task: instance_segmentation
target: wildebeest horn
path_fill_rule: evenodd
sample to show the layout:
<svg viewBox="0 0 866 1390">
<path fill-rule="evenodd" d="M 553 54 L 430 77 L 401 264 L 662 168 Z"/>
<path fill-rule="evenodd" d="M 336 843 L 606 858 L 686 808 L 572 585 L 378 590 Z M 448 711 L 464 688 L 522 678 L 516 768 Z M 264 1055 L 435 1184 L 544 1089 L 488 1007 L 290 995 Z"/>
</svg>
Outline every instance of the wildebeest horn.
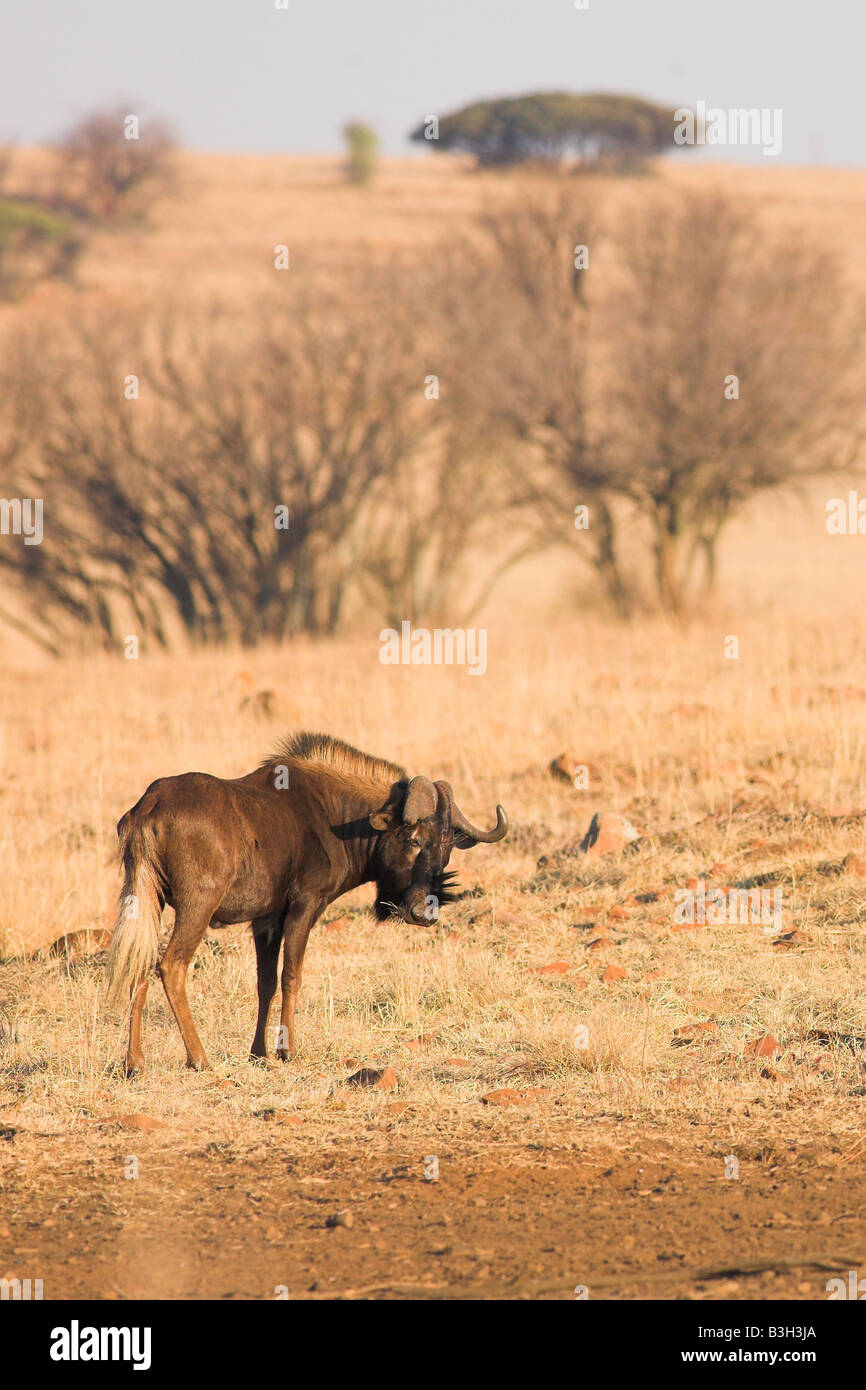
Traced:
<svg viewBox="0 0 866 1390">
<path fill-rule="evenodd" d="M 403 821 L 409 823 L 414 823 L 431 817 L 437 809 L 437 794 L 432 782 L 424 776 L 416 776 L 411 779 L 409 783 L 403 810 Z"/>
<path fill-rule="evenodd" d="M 452 827 L 455 832 L 455 843 L 458 848 L 468 848 L 477 843 L 493 843 L 502 840 L 508 832 L 507 816 L 502 806 L 497 804 L 496 811 L 497 819 L 496 826 L 490 831 L 481 830 L 470 822 L 455 803 L 452 789 L 449 783 L 441 781 L 436 784 L 449 803 Z"/>
</svg>

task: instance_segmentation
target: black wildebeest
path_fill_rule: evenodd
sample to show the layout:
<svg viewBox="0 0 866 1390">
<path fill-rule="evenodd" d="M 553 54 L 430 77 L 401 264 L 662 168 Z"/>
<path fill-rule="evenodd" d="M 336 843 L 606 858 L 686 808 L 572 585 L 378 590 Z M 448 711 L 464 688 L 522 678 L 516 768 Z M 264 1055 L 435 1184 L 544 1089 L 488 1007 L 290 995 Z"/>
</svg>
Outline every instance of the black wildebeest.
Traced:
<svg viewBox="0 0 866 1390">
<path fill-rule="evenodd" d="M 128 987 L 132 997 L 126 1074 L 133 1075 L 142 1068 L 141 1017 L 151 974 L 157 958 L 161 915 L 166 902 L 176 910 L 175 926 L 158 969 L 186 1048 L 188 1065 L 201 1070 L 209 1065 L 188 1006 L 185 984 L 189 964 L 207 929 L 251 920 L 257 956 L 258 1018 L 250 1055 L 266 1058 L 266 1026 L 276 987 L 280 942 L 284 941 L 279 1057 L 284 1061 L 295 1054 L 295 1008 L 308 934 L 324 909 L 340 895 L 368 881 L 377 884 L 375 910 L 380 920 L 394 914 L 417 924 L 434 920 L 440 903 L 453 900 L 452 872 L 446 872 L 451 851 L 500 840 L 507 834 L 507 818 L 499 805 L 495 829 L 484 831 L 472 826 L 456 805 L 449 783 L 408 776 L 404 769 L 323 734 L 300 733 L 288 740 L 253 772 L 236 780 L 196 772 L 156 780 L 117 826 L 125 879 L 109 959 L 111 997 Z"/>
</svg>

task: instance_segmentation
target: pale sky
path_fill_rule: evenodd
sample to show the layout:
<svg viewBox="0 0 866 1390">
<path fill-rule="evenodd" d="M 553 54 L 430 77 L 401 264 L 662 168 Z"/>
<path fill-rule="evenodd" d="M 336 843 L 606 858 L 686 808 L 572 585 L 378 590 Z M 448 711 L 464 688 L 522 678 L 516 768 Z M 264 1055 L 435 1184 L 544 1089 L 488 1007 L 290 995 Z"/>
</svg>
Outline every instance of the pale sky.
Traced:
<svg viewBox="0 0 866 1390">
<path fill-rule="evenodd" d="M 0 137 L 29 145 L 52 137 L 83 112 L 122 101 L 135 110 L 157 112 L 172 121 L 183 143 L 197 149 L 296 153 L 338 151 L 343 122 L 360 118 L 378 128 L 386 153 L 436 157 L 405 142 L 408 131 L 428 114 L 441 115 L 478 97 L 512 95 L 534 90 L 617 91 L 684 106 L 782 108 L 784 139 L 777 163 L 865 164 L 866 149 L 861 98 L 866 47 L 866 8 L 860 0 L 594 0 L 582 11 L 571 0 L 288 0 L 288 10 L 276 10 L 275 0 L 0 0 Z M 758 148 L 715 151 L 722 158 L 770 163 Z"/>
</svg>

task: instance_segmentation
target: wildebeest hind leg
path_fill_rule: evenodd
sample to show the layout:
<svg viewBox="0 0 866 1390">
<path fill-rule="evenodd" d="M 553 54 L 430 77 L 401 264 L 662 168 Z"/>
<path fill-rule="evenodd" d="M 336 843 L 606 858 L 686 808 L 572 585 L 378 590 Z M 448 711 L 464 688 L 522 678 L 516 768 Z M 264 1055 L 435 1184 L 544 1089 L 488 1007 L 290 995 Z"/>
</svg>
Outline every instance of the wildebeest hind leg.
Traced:
<svg viewBox="0 0 866 1390">
<path fill-rule="evenodd" d="M 270 1008 L 277 986 L 277 968 L 282 936 L 281 922 L 275 915 L 255 919 L 252 924 L 257 964 L 258 1018 L 254 1037 L 250 1051 L 251 1058 L 267 1058 L 266 1032 Z"/>
<path fill-rule="evenodd" d="M 208 927 L 213 913 L 218 905 L 218 899 L 196 907 L 178 909 L 174 930 L 159 966 L 159 970 L 169 1003 L 181 1033 L 187 1053 L 187 1065 L 197 1070 L 208 1069 L 210 1065 L 196 1030 L 187 999 L 185 984 L 189 964 Z"/>
<path fill-rule="evenodd" d="M 125 1068 L 127 1077 L 134 1077 L 144 1068 L 144 1058 L 141 1040 L 142 1013 L 150 981 L 149 973 L 133 987 L 130 1012 L 129 1037 L 128 1048 Z"/>
</svg>

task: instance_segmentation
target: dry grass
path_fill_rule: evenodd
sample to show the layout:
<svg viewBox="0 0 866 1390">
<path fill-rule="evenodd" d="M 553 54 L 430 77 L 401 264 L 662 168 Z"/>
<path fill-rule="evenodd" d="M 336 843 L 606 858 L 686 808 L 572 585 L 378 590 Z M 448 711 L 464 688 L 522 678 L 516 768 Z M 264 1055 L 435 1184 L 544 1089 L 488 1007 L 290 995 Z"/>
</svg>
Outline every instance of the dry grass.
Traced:
<svg viewBox="0 0 866 1390">
<path fill-rule="evenodd" d="M 310 1141 L 351 1125 L 355 1138 L 380 1129 L 394 1095 L 344 1091 L 350 1063 L 392 1062 L 409 1109 L 399 1123 L 444 1126 L 455 1140 L 515 1136 L 526 1114 L 483 1108 L 479 1097 L 498 1086 L 548 1089 L 533 1105 L 533 1137 L 540 1144 L 571 1145 L 588 1118 L 619 1113 L 661 1132 L 694 1119 L 775 1135 L 833 1130 L 853 1138 L 862 1128 L 864 1007 L 861 881 L 838 869 L 845 853 L 866 851 L 866 820 L 837 818 L 861 809 L 866 712 L 842 660 L 849 642 L 825 628 L 767 627 L 752 620 L 738 630 L 747 659 L 725 663 L 706 629 L 677 633 L 652 623 L 631 632 L 590 620 L 541 638 L 515 637 L 502 622 L 490 627 L 490 674 L 382 667 L 373 642 L 121 662 L 95 658 L 7 679 L 4 693 L 0 926 L 8 954 L 47 945 L 59 934 L 107 922 L 116 896 L 113 823 L 155 776 L 195 768 L 230 776 L 250 768 L 288 727 L 325 728 L 419 771 L 451 778 L 468 813 L 483 820 L 501 798 L 514 827 L 507 843 L 458 856 L 463 885 L 479 892 L 444 912 L 439 931 L 376 924 L 364 911 L 371 893 L 362 889 L 328 912 L 354 915 L 350 926 L 312 935 L 299 1014 L 302 1056 L 295 1066 L 258 1068 L 246 1060 L 254 1019 L 254 960 L 247 932 L 237 928 L 202 948 L 190 995 L 216 1077 L 185 1073 L 180 1040 L 158 984 L 149 999 L 145 1037 L 150 1070 L 132 1090 L 117 1074 L 122 1027 L 104 1008 L 104 980 L 99 963 L 9 962 L 3 972 L 0 1114 L 55 1134 L 132 1107 L 190 1127 L 197 1137 L 238 1133 L 265 1107 L 298 1110 Z M 744 884 L 767 874 L 784 890 L 784 932 L 800 928 L 804 944 L 784 951 L 758 926 L 721 926 L 674 932 L 672 892 L 720 861 L 727 867 L 714 881 Z M 624 811 L 656 839 L 640 853 L 594 862 L 555 853 L 575 840 L 597 807 Z M 566 745 L 601 770 L 601 784 L 582 794 L 549 776 L 545 764 Z M 760 1077 L 766 1062 L 743 1055 L 748 1043 L 768 1030 L 784 1045 L 780 1082 Z M 674 1029 L 709 1018 L 718 1025 L 708 1041 L 674 1047 Z M 240 701 L 253 688 L 276 692 L 273 720 L 257 719 Z M 607 921 L 611 907 L 660 889 L 664 894 Z M 591 951 L 589 921 L 609 929 L 612 944 Z M 534 969 L 557 959 L 571 962 L 566 975 L 538 976 Z M 627 971 L 615 985 L 600 982 L 608 962 Z"/>
<path fill-rule="evenodd" d="M 338 268 L 351 261 L 433 246 L 467 227 L 483 211 L 495 211 L 517 193 L 527 176 L 500 172 L 476 173 L 464 157 L 388 159 L 370 189 L 347 185 L 341 158 L 183 153 L 177 156 L 176 190 L 155 205 L 147 227 L 116 228 L 96 235 L 83 259 L 78 279 L 88 295 L 115 304 L 164 294 L 179 304 L 199 298 L 246 299 L 273 284 L 274 245 L 289 245 L 294 270 Z M 841 250 L 856 277 L 866 282 L 866 174 L 856 170 L 759 169 L 720 165 L 691 165 L 687 159 L 659 164 L 653 175 L 629 181 L 595 178 L 594 185 L 610 202 L 653 199 L 657 187 L 667 184 L 720 188 L 782 226 L 810 227 L 832 250 Z M 38 150 L 20 150 L 15 157 L 10 187 L 16 192 L 38 191 L 47 177 L 46 154 Z M 49 311 L 77 293 L 48 283 L 35 297 Z M 528 176 L 533 187 L 542 175 Z"/>
<path fill-rule="evenodd" d="M 866 702 L 843 687 L 861 685 L 866 627 L 854 602 L 862 570 L 858 539 L 825 535 L 823 494 L 803 503 L 762 501 L 732 531 L 722 558 L 721 586 L 729 605 L 678 631 L 657 622 L 621 629 L 596 616 L 589 597 L 577 602 L 566 570 L 546 562 L 517 571 L 488 606 L 489 674 L 382 667 L 373 629 L 351 642 L 123 661 L 94 657 L 49 664 L 4 635 L 0 722 L 0 947 L 8 956 L 45 946 L 60 934 L 109 921 L 118 889 L 113 825 L 154 777 L 196 768 L 227 776 L 247 771 L 289 728 L 321 728 L 429 775 L 450 777 L 467 813 L 482 820 L 501 799 L 513 823 L 507 842 L 460 857 L 463 885 L 481 890 L 445 912 L 441 932 L 377 925 L 362 912 L 371 894 L 360 891 L 328 914 L 359 913 L 347 929 L 313 933 L 299 1011 L 302 1056 L 294 1066 L 259 1068 L 247 1062 L 256 998 L 251 944 L 243 929 L 222 933 L 220 949 L 204 946 L 191 981 L 191 1004 L 216 1072 L 201 1077 L 183 1071 L 181 1042 L 157 985 L 144 1020 L 149 1072 L 131 1089 L 116 1073 L 123 1046 L 120 1019 L 106 1014 L 99 964 L 12 959 L 0 971 L 0 1115 L 38 1133 L 93 1135 L 93 1120 L 134 1108 L 172 1120 L 181 1132 L 218 1142 L 249 1131 L 250 1117 L 271 1106 L 300 1113 L 305 1145 L 344 1135 L 371 1144 L 393 1125 L 470 1144 L 525 1137 L 526 1111 L 486 1109 L 479 1098 L 498 1085 L 549 1089 L 531 1108 L 534 1145 L 580 1145 L 590 1124 L 621 1116 L 671 1139 L 701 1121 L 732 1143 L 834 1132 L 852 1146 L 862 1132 L 865 1018 L 862 880 L 820 867 L 866 849 L 866 821 L 830 818 L 863 809 Z M 153 232 L 102 233 L 84 260 L 81 290 L 47 287 L 19 312 L 51 314 L 77 294 L 123 303 L 151 291 L 234 296 L 267 282 L 274 243 L 289 242 L 297 264 L 432 242 L 513 188 L 504 176 L 471 177 L 460 163 L 393 161 L 370 192 L 346 187 L 333 160 L 183 156 L 183 191 L 156 210 Z M 784 930 L 801 929 L 804 944 L 782 951 L 756 926 L 673 932 L 670 894 L 610 921 L 614 944 L 589 952 L 586 928 L 629 896 L 682 887 L 721 860 L 734 883 L 771 873 L 784 891 Z M 820 226 L 866 278 L 866 174 L 686 169 L 663 177 L 727 183 L 770 215 Z M 596 867 L 564 857 L 558 876 L 536 877 L 537 859 L 575 841 L 596 808 L 619 810 L 656 836 L 679 830 L 680 838 Z M 397 1120 L 387 1113 L 394 1094 L 345 1092 L 346 1059 L 392 1061 L 410 1109 Z M 546 763 L 566 746 L 601 769 L 601 784 L 582 794 L 549 776 Z M 782 1042 L 781 1081 L 766 1080 L 744 1048 L 765 1030 Z M 673 1047 L 674 1029 L 711 1018 L 718 1028 L 707 1043 Z M 242 698 L 264 688 L 275 692 L 273 719 L 256 718 Z M 537 976 L 534 967 L 568 959 L 565 976 Z M 740 637 L 740 661 L 722 660 L 727 633 Z M 599 978 L 610 961 L 628 973 L 609 987 Z M 653 196 L 649 180 L 611 196 Z M 578 1026 L 588 1027 L 589 1047 L 575 1045 Z"/>
</svg>

